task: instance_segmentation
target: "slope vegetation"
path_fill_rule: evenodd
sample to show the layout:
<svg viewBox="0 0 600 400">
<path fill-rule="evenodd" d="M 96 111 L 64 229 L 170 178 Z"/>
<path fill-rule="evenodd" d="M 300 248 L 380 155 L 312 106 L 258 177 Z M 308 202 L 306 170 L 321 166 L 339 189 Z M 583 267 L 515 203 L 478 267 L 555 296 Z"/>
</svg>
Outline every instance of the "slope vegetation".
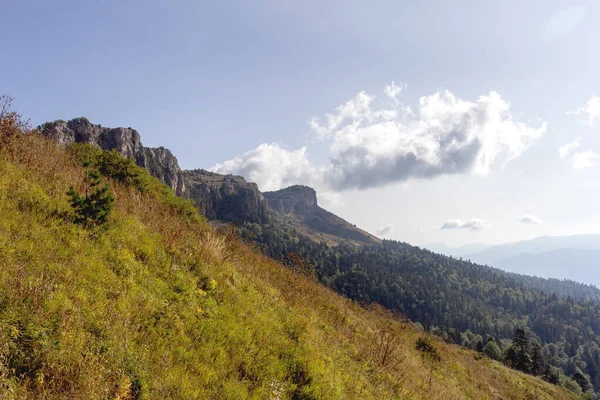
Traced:
<svg viewBox="0 0 600 400">
<path fill-rule="evenodd" d="M 290 271 L 239 241 L 230 231 L 215 231 L 199 216 L 191 204 L 175 196 L 172 191 L 140 169 L 117 158 L 113 165 L 127 165 L 127 171 L 108 169 L 116 207 L 107 225 L 87 230 L 73 223 L 66 193 L 70 186 L 79 187 L 84 172 L 77 158 L 53 142 L 33 134 L 11 136 L 13 124 L 5 124 L 0 133 L 0 347 L 0 399 L 403 399 L 560 399 L 573 398 L 566 390 L 428 336 L 412 324 L 378 308 L 364 309 L 306 277 Z"/>
</svg>

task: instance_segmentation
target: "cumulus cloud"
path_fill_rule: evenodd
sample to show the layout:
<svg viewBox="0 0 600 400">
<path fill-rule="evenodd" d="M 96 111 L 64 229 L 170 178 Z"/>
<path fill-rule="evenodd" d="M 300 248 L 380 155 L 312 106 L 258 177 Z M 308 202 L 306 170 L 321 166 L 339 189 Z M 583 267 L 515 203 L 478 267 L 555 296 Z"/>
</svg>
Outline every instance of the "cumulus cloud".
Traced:
<svg viewBox="0 0 600 400">
<path fill-rule="evenodd" d="M 591 149 L 579 152 L 574 152 L 580 147 L 581 137 L 578 137 L 574 142 L 568 143 L 564 145 L 560 146 L 558 151 L 561 159 L 566 159 L 568 164 L 575 169 L 585 169 L 593 166 L 600 157 L 600 155 Z"/>
<path fill-rule="evenodd" d="M 281 188 L 295 184 L 309 184 L 311 181 L 311 173 L 313 170 L 306 156 L 306 148 L 304 147 L 294 151 L 290 151 L 275 143 L 265 143 L 252 150 L 232 159 L 216 165 L 210 168 L 211 171 L 222 174 L 227 174 L 231 173 L 240 175 L 244 177 L 248 180 L 257 183 L 261 191 L 277 190 Z"/>
<path fill-rule="evenodd" d="M 581 137 L 577 137 L 575 141 L 570 143 L 565 144 L 559 147 L 559 155 L 561 159 L 563 159 L 567 157 L 573 153 L 580 145 Z"/>
<path fill-rule="evenodd" d="M 379 236 L 384 236 L 393 231 L 394 227 L 394 225 L 387 225 L 382 227 L 381 227 L 376 230 L 376 234 Z"/>
<path fill-rule="evenodd" d="M 575 169 L 585 169 L 593 166 L 600 157 L 600 155 L 596 153 L 593 150 L 589 149 L 588 150 L 581 152 L 573 154 L 570 161 L 571 166 Z"/>
<path fill-rule="evenodd" d="M 578 114 L 587 114 L 587 122 L 589 126 L 594 126 L 596 120 L 600 120 L 600 96 L 592 96 L 587 102 L 573 112 L 573 113 Z"/>
<path fill-rule="evenodd" d="M 519 218 L 518 222 L 522 224 L 530 224 L 534 225 L 541 224 L 543 221 L 539 218 L 533 215 L 527 214 L 529 215 L 524 215 Z"/>
<path fill-rule="evenodd" d="M 399 104 L 377 109 L 372 106 L 374 98 L 362 92 L 331 114 L 327 114 L 323 123 L 314 118 L 310 126 L 319 137 L 330 140 L 330 163 L 324 176 L 328 185 L 338 190 L 353 188 L 364 189 L 413 178 L 430 178 L 447 174 L 473 173 L 485 175 L 496 161 L 505 162 L 520 155 L 535 140 L 547 130 L 545 122 L 535 128 L 525 124 L 513 121 L 509 105 L 496 91 L 480 97 L 474 102 L 460 100 L 447 90 L 420 98 L 418 114 L 414 115 L 410 109 Z"/>
<path fill-rule="evenodd" d="M 510 109 L 510 104 L 494 91 L 473 101 L 461 100 L 448 91 L 444 91 L 421 97 L 416 112 L 399 101 L 406 86 L 393 83 L 384 89 L 384 100 L 374 105 L 375 96 L 362 92 L 321 118 L 312 118 L 310 128 L 319 143 L 328 146 L 330 163 L 315 167 L 308 161 L 305 147 L 292 152 L 276 144 L 264 144 L 234 159 L 214 166 L 214 172 L 240 174 L 257 183 L 262 190 L 273 189 L 295 183 L 303 183 L 337 192 L 349 189 L 364 189 L 412 179 L 424 179 L 451 174 L 486 174 L 495 163 L 502 165 L 521 154 L 546 131 L 546 122 L 541 122 L 536 126 L 514 121 Z"/>
<path fill-rule="evenodd" d="M 477 231 L 482 229 L 490 224 L 492 220 L 480 219 L 471 219 L 463 221 L 459 219 L 449 220 L 444 223 L 440 229 L 466 229 L 474 231 Z"/>
</svg>

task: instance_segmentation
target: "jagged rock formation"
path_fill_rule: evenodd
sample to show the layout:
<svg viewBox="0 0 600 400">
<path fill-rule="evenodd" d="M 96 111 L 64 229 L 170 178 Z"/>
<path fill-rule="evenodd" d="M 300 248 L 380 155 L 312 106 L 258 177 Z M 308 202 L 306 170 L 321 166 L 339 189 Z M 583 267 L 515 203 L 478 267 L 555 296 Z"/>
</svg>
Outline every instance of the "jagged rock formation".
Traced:
<svg viewBox="0 0 600 400">
<path fill-rule="evenodd" d="M 77 118 L 69 121 L 58 120 L 53 122 L 43 124 L 38 128 L 43 135 L 65 145 L 76 143 L 86 143 L 95 145 L 105 150 L 116 150 L 127 157 L 134 157 L 138 165 L 144 167 L 153 175 L 173 189 L 178 195 L 186 196 L 187 188 L 176 158 L 169 150 L 162 147 L 156 148 L 149 148 L 142 145 L 139 133 L 133 128 L 108 128 L 91 123 L 85 118 Z"/>
<path fill-rule="evenodd" d="M 256 184 L 247 182 L 241 177 L 229 175 L 221 175 L 202 170 L 185 171 L 180 169 L 177 159 L 169 150 L 162 147 L 154 148 L 144 147 L 141 142 L 140 135 L 134 128 L 108 128 L 91 123 L 85 118 L 77 118 L 69 121 L 60 120 L 43 124 L 38 128 L 42 134 L 64 145 L 75 143 L 88 143 L 106 150 L 116 150 L 127 157 L 134 157 L 137 164 L 148 170 L 150 174 L 156 177 L 173 189 L 179 196 L 192 199 L 210 220 L 216 219 L 228 222 L 241 223 L 247 222 L 258 223 L 269 222 L 270 210 Z"/>
<path fill-rule="evenodd" d="M 246 222 L 263 224 L 269 221 L 271 212 L 265 199 L 255 183 L 250 183 L 240 176 L 216 174 L 202 169 L 184 171 L 184 177 L 189 188 L 188 197 L 194 201 L 204 212 L 208 219 L 216 219 L 229 222 L 241 223 Z"/>
</svg>

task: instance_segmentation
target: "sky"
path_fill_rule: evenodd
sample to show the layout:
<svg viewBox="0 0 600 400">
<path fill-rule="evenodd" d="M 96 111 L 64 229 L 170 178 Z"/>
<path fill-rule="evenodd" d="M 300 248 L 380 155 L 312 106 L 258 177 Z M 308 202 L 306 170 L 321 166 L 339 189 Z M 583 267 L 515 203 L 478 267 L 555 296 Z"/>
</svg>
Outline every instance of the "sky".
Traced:
<svg viewBox="0 0 600 400">
<path fill-rule="evenodd" d="M 317 0 L 193 1 L 55 1 L 3 0 L 0 17 L 0 92 L 14 96 L 14 106 L 35 125 L 48 121 L 85 116 L 95 124 L 136 128 L 145 146 L 163 146 L 172 150 L 183 169 L 201 168 L 242 175 L 265 191 L 300 183 L 316 188 L 320 205 L 363 228 L 384 237 L 420 245 L 441 242 L 454 246 L 470 243 L 503 243 L 545 235 L 600 233 L 600 134 L 600 54 L 595 43 L 600 35 L 600 3 L 593 1 L 393 1 Z"/>
</svg>

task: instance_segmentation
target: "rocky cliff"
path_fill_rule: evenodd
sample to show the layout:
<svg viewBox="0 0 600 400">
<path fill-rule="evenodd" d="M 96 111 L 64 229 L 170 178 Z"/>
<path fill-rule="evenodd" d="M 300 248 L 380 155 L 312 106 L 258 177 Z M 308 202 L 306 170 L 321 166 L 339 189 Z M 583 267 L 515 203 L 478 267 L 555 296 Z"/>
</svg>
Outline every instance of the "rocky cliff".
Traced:
<svg viewBox="0 0 600 400">
<path fill-rule="evenodd" d="M 269 223 L 275 214 L 280 215 L 301 232 L 319 241 L 325 240 L 333 245 L 347 239 L 356 243 L 377 243 L 379 239 L 318 206 L 316 191 L 310 187 L 298 185 L 272 192 L 261 193 L 256 184 L 248 182 L 240 176 L 222 175 L 200 169 L 194 170 L 181 170 L 175 157 L 168 149 L 144 147 L 141 142 L 140 134 L 133 128 L 109 128 L 90 123 L 86 118 L 77 118 L 69 121 L 60 120 L 42 125 L 38 128 L 45 136 L 65 145 L 76 143 L 88 143 L 106 150 L 116 150 L 128 157 L 134 157 L 137 163 L 174 190 L 178 195 L 193 200 L 208 219 L 241 224 L 245 222 L 262 224 Z"/>
<path fill-rule="evenodd" d="M 317 200 L 316 191 L 309 187 L 300 185 L 296 185 L 277 191 L 262 193 L 270 206 L 275 211 L 286 214 L 300 214 L 309 213 L 316 210 L 317 206 Z"/>
<path fill-rule="evenodd" d="M 172 188 L 178 195 L 193 200 L 209 220 L 217 219 L 228 222 L 241 223 L 247 222 L 258 223 L 265 223 L 269 221 L 270 211 L 268 205 L 256 184 L 247 182 L 241 176 L 221 175 L 202 170 L 185 171 L 180 169 L 177 159 L 169 150 L 162 147 L 154 148 L 144 147 L 141 142 L 140 134 L 133 128 L 109 128 L 90 123 L 86 118 L 78 118 L 68 121 L 60 120 L 43 124 L 38 128 L 42 134 L 64 145 L 75 143 L 88 143 L 106 150 L 116 150 L 127 157 L 134 157 L 138 165 L 146 169 L 153 175 Z"/>
<path fill-rule="evenodd" d="M 216 219 L 229 222 L 241 223 L 246 222 L 263 224 L 269 221 L 271 212 L 265 199 L 255 183 L 250 183 L 240 176 L 216 174 L 202 169 L 184 171 L 184 178 L 189 188 L 188 197 L 194 201 L 204 212 L 209 219 Z"/>
<path fill-rule="evenodd" d="M 316 191 L 309 187 L 300 185 L 296 185 L 276 191 L 262 193 L 273 211 L 284 215 L 288 222 L 301 232 L 317 241 L 324 241 L 334 245 L 346 240 L 359 244 L 380 242 L 380 239 L 372 235 L 330 212 L 318 206 Z"/>
<path fill-rule="evenodd" d="M 176 158 L 169 150 L 162 147 L 156 148 L 144 147 L 141 142 L 140 135 L 134 128 L 109 128 L 90 123 L 86 118 L 77 118 L 69 121 L 59 120 L 41 125 L 38 128 L 43 135 L 65 145 L 76 143 L 86 143 L 94 145 L 106 150 L 116 150 L 127 157 L 134 157 L 138 165 L 144 167 L 153 175 L 173 189 L 178 195 L 186 196 L 187 188 Z"/>
</svg>

